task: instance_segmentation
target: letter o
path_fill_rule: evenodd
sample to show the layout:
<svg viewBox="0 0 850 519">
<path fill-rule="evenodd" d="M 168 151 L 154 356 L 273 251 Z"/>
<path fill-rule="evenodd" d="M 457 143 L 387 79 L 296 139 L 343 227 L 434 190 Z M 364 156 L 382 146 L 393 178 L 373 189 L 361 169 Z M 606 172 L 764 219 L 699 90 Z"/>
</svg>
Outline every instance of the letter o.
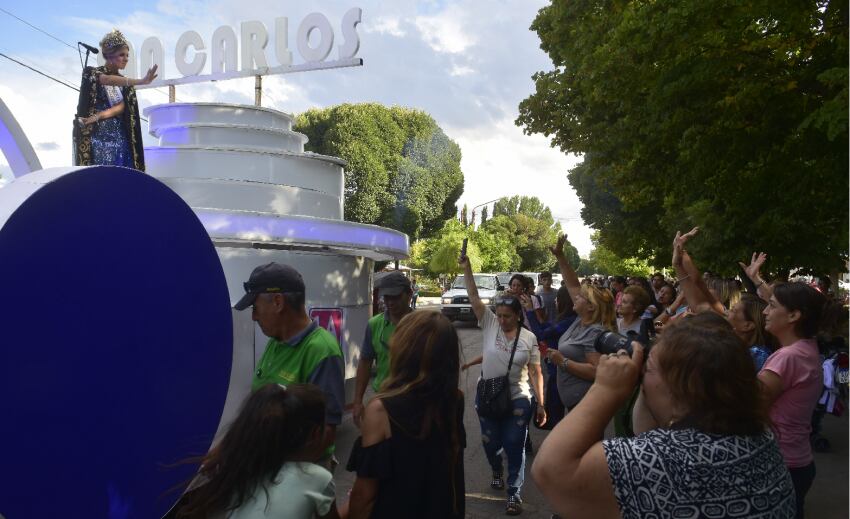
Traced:
<svg viewBox="0 0 850 519">
<path fill-rule="evenodd" d="M 297 47 L 300 54 L 306 62 L 322 62 L 329 54 L 333 45 L 334 35 L 333 30 L 327 18 L 320 13 L 311 13 L 305 17 L 299 26 L 297 37 Z M 310 47 L 309 42 L 309 37 L 313 30 L 318 30 L 321 36 L 319 44 L 315 49 Z"/>
</svg>

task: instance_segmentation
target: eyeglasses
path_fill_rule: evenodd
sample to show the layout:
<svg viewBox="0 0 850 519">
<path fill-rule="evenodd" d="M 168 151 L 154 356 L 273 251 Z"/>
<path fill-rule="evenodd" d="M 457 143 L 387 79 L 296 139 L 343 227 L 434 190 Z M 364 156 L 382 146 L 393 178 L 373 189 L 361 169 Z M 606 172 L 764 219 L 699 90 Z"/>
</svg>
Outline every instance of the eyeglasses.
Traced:
<svg viewBox="0 0 850 519">
<path fill-rule="evenodd" d="M 495 300 L 495 304 L 498 305 L 512 305 L 516 300 L 515 298 L 511 297 L 497 297 Z"/>
</svg>

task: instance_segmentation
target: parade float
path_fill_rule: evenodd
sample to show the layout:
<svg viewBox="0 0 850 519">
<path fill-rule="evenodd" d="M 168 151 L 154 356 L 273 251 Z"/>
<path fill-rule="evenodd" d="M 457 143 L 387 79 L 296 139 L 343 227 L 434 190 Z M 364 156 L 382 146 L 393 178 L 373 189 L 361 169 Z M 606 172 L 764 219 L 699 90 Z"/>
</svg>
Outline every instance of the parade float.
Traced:
<svg viewBox="0 0 850 519">
<path fill-rule="evenodd" d="M 337 336 L 345 356 L 346 394 L 350 398 L 362 338 L 371 312 L 373 263 L 403 258 L 408 254 L 408 236 L 389 229 L 343 220 L 345 161 L 304 151 L 307 137 L 292 130 L 293 116 L 260 105 L 262 75 L 360 65 L 356 32 L 361 10 L 354 8 L 344 15 L 339 60 L 327 62 L 334 34 L 323 15 L 311 14 L 300 23 L 296 42 L 304 63 L 294 65 L 287 47 L 287 18 L 276 18 L 276 53 L 280 66 L 270 67 L 262 55 L 269 40 L 260 22 L 242 23 L 242 69 L 235 69 L 236 31 L 219 28 L 211 37 L 212 73 L 202 76 L 204 42 L 193 30 L 180 38 L 174 57 L 183 76 L 149 85 L 174 87 L 183 83 L 255 76 L 258 89 L 255 106 L 220 103 L 172 103 L 150 106 L 143 110 L 156 145 L 145 147 L 146 173 L 113 166 L 41 168 L 38 157 L 11 112 L 0 99 L 0 144 L 14 179 L 0 189 L 0 314 L 3 320 L 0 456 L 4 461 L 4 484 L 0 490 L 0 517 L 43 517 L 62 509 L 63 515 L 112 518 L 161 517 L 179 497 L 198 465 L 179 462 L 204 453 L 250 391 L 250 379 L 267 339 L 246 313 L 231 308 L 244 293 L 243 284 L 255 266 L 272 261 L 293 265 L 305 277 L 308 315 Z M 142 44 L 141 65 L 164 62 L 160 44 L 149 39 Z M 196 58 L 188 69 L 184 50 L 193 44 Z M 310 43 L 313 31 L 320 35 L 317 46 Z"/>
</svg>

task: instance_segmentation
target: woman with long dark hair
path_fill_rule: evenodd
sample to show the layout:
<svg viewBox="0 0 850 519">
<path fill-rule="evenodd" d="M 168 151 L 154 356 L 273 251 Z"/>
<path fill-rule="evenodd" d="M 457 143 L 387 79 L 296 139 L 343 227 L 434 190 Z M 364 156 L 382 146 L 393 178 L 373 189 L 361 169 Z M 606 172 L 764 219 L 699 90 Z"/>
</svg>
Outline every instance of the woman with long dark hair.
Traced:
<svg viewBox="0 0 850 519">
<path fill-rule="evenodd" d="M 246 400 L 239 414 L 229 427 L 223 439 L 203 458 L 197 481 L 201 484 L 188 494 L 176 517 L 190 519 L 205 519 L 218 516 L 236 519 L 267 517 L 283 517 L 295 519 L 311 519 L 315 517 L 334 519 L 339 517 L 336 509 L 332 476 L 328 470 L 314 463 L 321 457 L 324 428 L 325 400 L 322 391 L 316 386 L 304 384 L 282 385 L 268 384 L 253 392 Z"/>
<path fill-rule="evenodd" d="M 796 518 L 803 518 L 805 497 L 815 477 L 816 471 L 810 443 L 811 423 L 813 412 L 823 388 L 822 361 L 819 354 L 816 337 L 826 299 L 821 293 L 805 283 L 783 283 L 774 287 L 765 310 L 766 330 L 776 338 L 780 346 L 765 362 L 757 377 L 762 383 L 763 396 L 769 406 L 771 422 L 776 433 L 780 448 L 793 480 L 797 506 Z"/>
<path fill-rule="evenodd" d="M 390 341 L 390 372 L 376 396 L 365 408 L 361 428 L 361 436 L 354 445 L 347 468 L 357 473 L 348 508 L 348 518 L 464 518 L 465 498 L 463 452 L 465 446 L 465 431 L 463 427 L 463 396 L 459 389 L 460 348 L 457 333 L 448 319 L 436 312 L 413 312 L 402 318 Z"/>
</svg>

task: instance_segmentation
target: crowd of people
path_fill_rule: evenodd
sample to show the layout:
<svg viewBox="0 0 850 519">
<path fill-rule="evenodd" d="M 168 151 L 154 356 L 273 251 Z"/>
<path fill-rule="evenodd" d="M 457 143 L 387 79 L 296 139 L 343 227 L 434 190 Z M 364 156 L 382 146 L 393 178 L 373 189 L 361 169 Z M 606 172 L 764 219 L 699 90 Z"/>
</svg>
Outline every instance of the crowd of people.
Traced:
<svg viewBox="0 0 850 519">
<path fill-rule="evenodd" d="M 469 285 L 469 300 L 482 332 L 481 355 L 463 362 L 457 330 L 438 312 L 413 310 L 414 285 L 400 273 L 385 274 L 376 285 L 385 310 L 368 321 L 357 369 L 352 416 L 361 433 L 351 452 L 336 453 L 333 440 L 344 409 L 342 354 L 334 338 L 305 315 L 303 278 L 293 268 L 273 263 L 255 268 L 235 309 L 248 309 L 270 341 L 254 375 L 253 392 L 220 442 L 201 461 L 201 469 L 175 517 L 462 518 L 465 514 L 464 449 L 481 447 L 491 468 L 489 487 L 505 492 L 505 514 L 518 516 L 523 510 L 522 490 L 527 481 L 530 425 L 549 430 L 529 471 L 557 517 L 803 517 L 806 495 L 816 475 L 810 440 L 812 415 L 824 384 L 817 337 L 831 306 L 828 297 L 805 282 L 765 281 L 760 270 L 767 256 L 755 253 L 738 281 L 700 273 L 686 247 L 699 230 L 675 236 L 672 253 L 675 281 L 662 276 L 580 280 L 563 251 L 565 236 L 550 249 L 565 281 L 557 288 L 545 272 L 539 288 L 520 274 L 511 279 L 507 289 L 487 305 Z M 357 477 L 349 496 L 336 496 L 333 479 L 338 454 Z M 475 395 L 464 395 L 460 388 L 460 373 L 481 365 Z M 473 399 L 481 432 L 464 429 L 464 401 Z M 466 279 L 474 279 L 470 261 L 458 259 Z M 373 399 L 364 401 L 374 364 Z M 613 422 L 615 435 L 604 433 Z"/>
</svg>

